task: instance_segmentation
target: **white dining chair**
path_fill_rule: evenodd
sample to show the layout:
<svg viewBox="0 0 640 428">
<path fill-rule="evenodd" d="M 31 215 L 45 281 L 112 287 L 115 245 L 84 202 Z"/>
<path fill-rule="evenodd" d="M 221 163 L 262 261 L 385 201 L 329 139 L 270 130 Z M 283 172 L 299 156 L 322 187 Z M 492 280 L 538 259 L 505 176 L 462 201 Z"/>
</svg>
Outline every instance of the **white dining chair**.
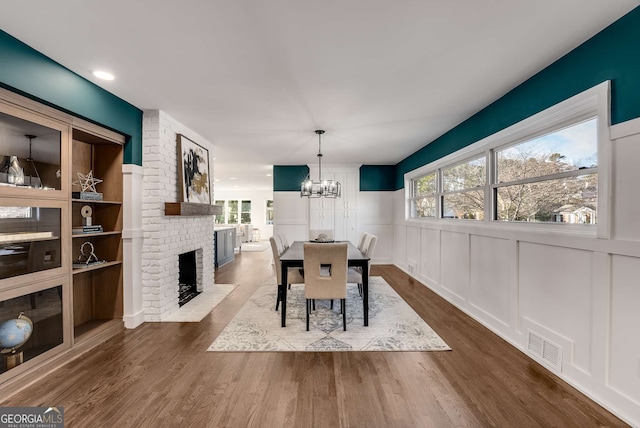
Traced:
<svg viewBox="0 0 640 428">
<path fill-rule="evenodd" d="M 363 284 L 362 275 L 362 271 L 360 267 L 350 267 L 348 270 L 348 283 L 357 283 L 360 296 L 362 296 L 362 282 Z M 362 253 L 372 259 L 375 249 L 377 242 L 377 236 L 369 234 L 365 242 L 366 246 L 364 250 L 361 250 Z M 371 263 L 371 259 L 368 263 L 368 274 L 370 273 Z"/>
<path fill-rule="evenodd" d="M 276 303 L 276 310 L 278 312 L 279 304 L 282 300 L 282 291 L 281 287 L 282 275 L 280 256 L 284 251 L 279 244 L 277 239 L 273 236 L 269 239 L 271 245 L 276 273 L 276 284 L 278 284 L 277 298 Z M 286 284 L 290 289 L 290 284 L 304 283 L 304 279 L 298 268 L 289 268 L 287 272 L 287 278 L 288 284 Z"/>
</svg>

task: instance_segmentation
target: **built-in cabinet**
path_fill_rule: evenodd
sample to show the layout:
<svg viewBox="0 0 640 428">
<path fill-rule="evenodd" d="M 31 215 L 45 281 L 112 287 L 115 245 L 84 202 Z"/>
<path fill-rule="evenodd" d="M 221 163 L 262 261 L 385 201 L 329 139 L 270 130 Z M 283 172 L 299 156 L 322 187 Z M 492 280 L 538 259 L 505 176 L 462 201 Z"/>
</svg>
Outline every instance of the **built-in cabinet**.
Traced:
<svg viewBox="0 0 640 428">
<path fill-rule="evenodd" d="M 357 203 L 359 188 L 359 169 L 356 167 L 352 168 L 324 168 L 322 178 L 335 180 L 341 183 L 341 197 L 333 199 L 331 198 L 309 198 L 309 229 L 329 229 L 334 230 L 334 238 L 337 240 L 347 240 L 357 244 Z"/>
<path fill-rule="evenodd" d="M 7 91 L 0 89 L 0 324 L 6 329 L 19 325 L 29 330 L 23 343 L 3 348 L 0 358 L 0 390 L 13 390 L 40 369 L 44 370 L 61 356 L 81 345 L 85 347 L 99 343 L 123 328 L 123 281 L 122 262 L 123 192 L 122 171 L 124 136 Z M 83 200 L 81 183 L 92 177 L 97 193 L 101 194 L 100 200 Z M 87 231 L 81 227 L 89 224 L 97 227 Z M 96 257 L 85 263 L 90 253 Z"/>
<path fill-rule="evenodd" d="M 214 237 L 215 257 L 214 264 L 216 268 L 224 265 L 229 262 L 234 260 L 235 256 L 234 250 L 236 239 L 236 228 L 232 227 L 224 228 L 214 230 Z"/>
<path fill-rule="evenodd" d="M 122 173 L 123 147 L 122 137 L 115 135 L 108 136 L 92 134 L 86 131 L 73 128 L 72 159 L 73 195 L 78 197 L 72 199 L 72 242 L 74 338 L 76 342 L 80 341 L 114 325 L 122 322 L 123 309 L 122 300 L 122 230 L 123 215 L 122 204 L 123 196 Z M 102 196 L 101 200 L 92 200 L 80 199 L 82 176 L 86 177 L 89 172 L 103 182 L 96 184 L 96 189 Z M 90 226 L 85 226 L 90 217 Z M 89 257 L 93 259 L 86 264 Z M 89 230 L 82 233 L 83 228 Z M 91 215 L 85 216 L 88 211 Z"/>
</svg>

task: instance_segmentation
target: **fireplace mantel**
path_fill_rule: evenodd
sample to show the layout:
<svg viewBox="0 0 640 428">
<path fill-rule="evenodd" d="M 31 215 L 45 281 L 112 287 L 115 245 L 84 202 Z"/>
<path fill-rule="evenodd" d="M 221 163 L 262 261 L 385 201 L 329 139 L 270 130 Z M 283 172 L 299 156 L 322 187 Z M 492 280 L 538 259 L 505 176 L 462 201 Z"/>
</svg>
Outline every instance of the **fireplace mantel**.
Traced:
<svg viewBox="0 0 640 428">
<path fill-rule="evenodd" d="M 203 204 L 199 203 L 177 202 L 174 203 L 170 202 L 165 202 L 165 216 L 208 216 L 222 214 L 222 207 L 218 205 Z"/>
</svg>

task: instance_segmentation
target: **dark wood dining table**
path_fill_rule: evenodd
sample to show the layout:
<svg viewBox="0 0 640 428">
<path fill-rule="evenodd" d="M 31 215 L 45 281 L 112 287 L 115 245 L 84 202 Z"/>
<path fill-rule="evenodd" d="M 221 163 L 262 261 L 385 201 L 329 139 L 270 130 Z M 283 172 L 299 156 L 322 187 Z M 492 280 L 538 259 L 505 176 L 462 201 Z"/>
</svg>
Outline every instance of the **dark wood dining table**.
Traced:
<svg viewBox="0 0 640 428">
<path fill-rule="evenodd" d="M 292 244 L 280 257 L 282 277 L 279 287 L 282 298 L 281 317 L 281 326 L 286 327 L 287 292 L 288 268 L 302 268 L 304 260 L 304 251 L 303 244 L 311 241 L 294 241 Z M 347 240 L 348 246 L 348 267 L 360 267 L 362 271 L 362 291 L 364 322 L 364 326 L 368 326 L 368 311 L 369 307 L 368 296 L 368 266 L 370 261 L 369 257 L 363 254 L 355 245 Z"/>
</svg>

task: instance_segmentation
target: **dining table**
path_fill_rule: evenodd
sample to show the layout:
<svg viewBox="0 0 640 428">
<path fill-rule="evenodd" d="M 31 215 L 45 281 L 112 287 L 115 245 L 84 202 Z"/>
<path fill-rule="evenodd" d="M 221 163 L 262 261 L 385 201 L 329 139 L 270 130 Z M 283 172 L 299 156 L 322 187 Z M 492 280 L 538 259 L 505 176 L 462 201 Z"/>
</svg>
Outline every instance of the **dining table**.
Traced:
<svg viewBox="0 0 640 428">
<path fill-rule="evenodd" d="M 288 272 L 288 268 L 303 268 L 304 260 L 304 243 L 314 241 L 294 241 L 289 248 L 284 251 L 280 256 L 282 277 L 279 285 L 280 289 L 279 291 L 282 297 L 281 316 L 281 326 L 286 327 L 286 320 Z M 364 320 L 364 326 L 368 326 L 368 312 L 369 308 L 368 295 L 368 266 L 370 261 L 369 257 L 361 252 L 354 244 L 349 241 L 343 241 L 348 243 L 348 251 L 347 258 L 349 267 L 357 267 L 361 269 L 362 285 L 363 312 Z M 344 242 L 342 241 L 330 241 L 333 242 Z"/>
</svg>

